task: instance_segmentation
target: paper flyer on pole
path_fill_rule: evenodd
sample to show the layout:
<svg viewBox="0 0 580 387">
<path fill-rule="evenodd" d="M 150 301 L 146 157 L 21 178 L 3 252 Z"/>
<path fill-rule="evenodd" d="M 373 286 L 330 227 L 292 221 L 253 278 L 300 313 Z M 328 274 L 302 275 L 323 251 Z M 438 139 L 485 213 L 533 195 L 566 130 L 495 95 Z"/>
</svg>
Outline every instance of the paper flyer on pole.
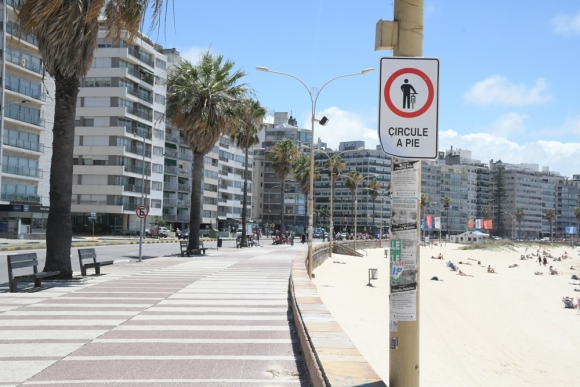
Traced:
<svg viewBox="0 0 580 387">
<path fill-rule="evenodd" d="M 393 197 L 410 197 L 417 198 L 419 195 L 419 180 L 418 182 L 419 175 L 420 161 L 404 161 L 396 159 L 393 159 L 393 166 L 391 174 L 391 184 L 393 188 Z"/>
</svg>

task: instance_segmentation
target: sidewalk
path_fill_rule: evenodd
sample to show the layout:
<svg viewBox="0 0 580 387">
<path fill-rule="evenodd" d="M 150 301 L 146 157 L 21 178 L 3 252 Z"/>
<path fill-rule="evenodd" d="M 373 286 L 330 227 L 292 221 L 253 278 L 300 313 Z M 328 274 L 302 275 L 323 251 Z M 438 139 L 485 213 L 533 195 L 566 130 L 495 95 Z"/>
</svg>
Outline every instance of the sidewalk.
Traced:
<svg viewBox="0 0 580 387">
<path fill-rule="evenodd" d="M 209 252 L 208 256 L 196 258 L 157 258 L 138 263 L 103 267 L 101 276 L 93 276 L 83 281 L 66 282 L 37 291 L 0 295 L 0 386 L 126 386 L 147 387 L 152 386 L 308 386 L 288 300 L 288 279 L 293 258 L 301 247 L 267 246 L 261 249 L 232 249 Z"/>
</svg>

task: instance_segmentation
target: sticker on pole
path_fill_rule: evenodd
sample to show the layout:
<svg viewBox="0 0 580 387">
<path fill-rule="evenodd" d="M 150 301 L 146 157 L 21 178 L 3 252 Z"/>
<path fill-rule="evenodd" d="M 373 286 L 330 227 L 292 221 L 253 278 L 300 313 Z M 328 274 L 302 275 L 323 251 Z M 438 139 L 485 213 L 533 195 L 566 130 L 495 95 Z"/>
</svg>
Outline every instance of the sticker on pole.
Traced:
<svg viewBox="0 0 580 387">
<path fill-rule="evenodd" d="M 389 57 L 380 59 L 379 124 L 379 136 L 384 152 L 396 157 L 415 159 L 437 159 L 438 143 L 438 99 L 439 65 L 438 59 L 426 58 L 409 58 Z"/>
<path fill-rule="evenodd" d="M 149 210 L 147 206 L 141 205 L 136 208 L 136 215 L 140 218 L 146 218 L 149 212 Z"/>
</svg>

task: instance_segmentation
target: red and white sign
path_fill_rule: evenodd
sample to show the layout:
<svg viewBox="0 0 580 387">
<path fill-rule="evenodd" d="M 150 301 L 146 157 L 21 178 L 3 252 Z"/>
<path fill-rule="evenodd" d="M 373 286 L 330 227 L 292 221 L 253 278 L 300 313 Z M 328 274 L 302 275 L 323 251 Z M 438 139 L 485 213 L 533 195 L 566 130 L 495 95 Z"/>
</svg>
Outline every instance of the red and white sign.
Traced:
<svg viewBox="0 0 580 387">
<path fill-rule="evenodd" d="M 147 206 L 141 205 L 136 208 L 136 215 L 140 218 L 146 218 L 149 212 L 149 210 Z"/>
<path fill-rule="evenodd" d="M 379 136 L 383 149 L 386 153 L 399 158 L 420 159 L 437 159 L 438 145 L 438 99 L 439 65 L 438 59 L 426 58 L 412 58 L 388 57 L 381 58 L 380 65 L 379 122 Z"/>
</svg>

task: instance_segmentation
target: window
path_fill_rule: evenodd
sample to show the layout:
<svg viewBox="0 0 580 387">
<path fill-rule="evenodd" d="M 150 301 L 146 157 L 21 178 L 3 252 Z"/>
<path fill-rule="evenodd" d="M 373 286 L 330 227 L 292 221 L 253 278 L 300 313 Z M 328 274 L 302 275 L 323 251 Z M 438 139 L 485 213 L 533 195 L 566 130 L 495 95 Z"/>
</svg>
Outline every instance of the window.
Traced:
<svg viewBox="0 0 580 387">
<path fill-rule="evenodd" d="M 111 68 L 112 64 L 111 65 L 112 59 L 111 61 L 112 58 L 108 57 L 110 58 L 94 58 L 92 64 L 91 63 L 91 68 Z"/>
<path fill-rule="evenodd" d="M 163 86 L 165 83 L 165 79 L 157 76 L 155 76 L 155 85 Z"/>
<path fill-rule="evenodd" d="M 111 78 L 103 77 L 86 77 L 88 78 L 83 78 L 82 85 L 82 87 L 111 87 Z"/>
<path fill-rule="evenodd" d="M 159 164 L 153 164 L 152 168 L 154 173 L 163 173 L 163 165 Z"/>
<path fill-rule="evenodd" d="M 166 69 L 166 62 L 158 58 L 156 58 L 156 67 L 160 68 L 164 70 Z"/>
<path fill-rule="evenodd" d="M 154 208 L 161 208 L 161 202 L 162 204 L 161 200 L 157 199 L 152 199 L 151 202 L 151 207 Z"/>
<path fill-rule="evenodd" d="M 155 137 L 160 139 L 164 139 L 164 132 L 162 130 L 156 129 L 154 131 Z"/>
<path fill-rule="evenodd" d="M 162 156 L 164 152 L 163 151 L 163 147 L 159 147 L 155 146 L 153 148 L 153 155 L 158 156 Z"/>
<path fill-rule="evenodd" d="M 106 41 L 105 38 L 98 38 L 98 48 L 111 48 L 112 46 L 112 42 L 110 41 Z"/>
<path fill-rule="evenodd" d="M 155 102 L 159 103 L 160 104 L 165 105 L 165 96 L 155 93 Z"/>
<path fill-rule="evenodd" d="M 154 181 L 152 183 L 152 190 L 157 191 L 162 191 L 162 182 Z"/>
<path fill-rule="evenodd" d="M 163 118 L 164 117 L 164 113 L 158 111 L 154 111 L 154 117 L 155 121 L 161 121 Z"/>
</svg>

